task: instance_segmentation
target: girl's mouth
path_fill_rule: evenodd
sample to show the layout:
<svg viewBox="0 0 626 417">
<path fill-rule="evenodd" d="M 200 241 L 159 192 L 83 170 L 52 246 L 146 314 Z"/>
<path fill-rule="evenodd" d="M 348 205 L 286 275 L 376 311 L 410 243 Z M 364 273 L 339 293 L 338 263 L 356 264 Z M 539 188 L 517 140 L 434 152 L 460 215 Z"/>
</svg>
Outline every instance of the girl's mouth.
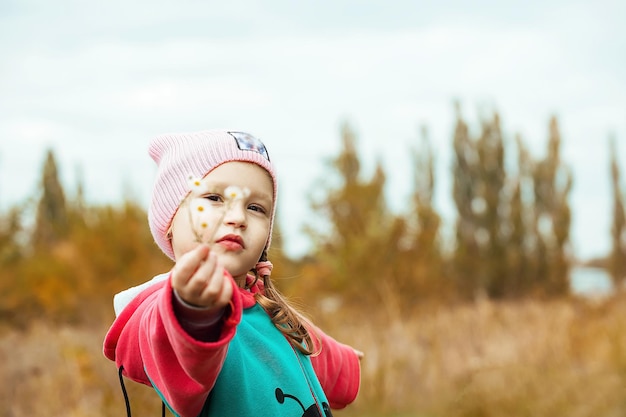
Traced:
<svg viewBox="0 0 626 417">
<path fill-rule="evenodd" d="M 220 245 L 226 249 L 226 250 L 233 251 L 244 249 L 245 247 L 243 240 L 239 235 L 230 234 L 222 237 L 215 242 Z"/>
</svg>

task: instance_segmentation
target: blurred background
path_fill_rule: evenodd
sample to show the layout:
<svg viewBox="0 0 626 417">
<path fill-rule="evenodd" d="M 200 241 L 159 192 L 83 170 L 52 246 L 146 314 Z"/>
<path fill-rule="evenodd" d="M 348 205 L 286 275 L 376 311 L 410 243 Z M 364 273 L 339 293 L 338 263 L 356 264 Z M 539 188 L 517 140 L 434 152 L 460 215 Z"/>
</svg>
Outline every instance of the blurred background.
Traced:
<svg viewBox="0 0 626 417">
<path fill-rule="evenodd" d="M 0 3 L 0 330 L 0 378 L 13 382 L 0 388 L 0 416 L 119 416 L 125 412 L 115 367 L 101 355 L 102 339 L 113 318 L 112 295 L 172 267 L 149 236 L 146 214 L 155 168 L 146 151 L 153 135 L 225 127 L 249 132 L 263 140 L 279 170 L 278 228 L 270 255 L 279 287 L 331 335 L 364 351 L 362 392 L 354 405 L 335 414 L 367 416 L 617 416 L 626 413 L 626 327 L 622 289 L 626 273 L 626 75 L 625 3 L 619 1 L 467 2 L 329 2 L 245 1 L 215 4 L 196 1 L 121 2 L 10 0 Z M 152 390 L 129 383 L 132 405 L 142 416 L 160 412 L 160 402 Z"/>
</svg>

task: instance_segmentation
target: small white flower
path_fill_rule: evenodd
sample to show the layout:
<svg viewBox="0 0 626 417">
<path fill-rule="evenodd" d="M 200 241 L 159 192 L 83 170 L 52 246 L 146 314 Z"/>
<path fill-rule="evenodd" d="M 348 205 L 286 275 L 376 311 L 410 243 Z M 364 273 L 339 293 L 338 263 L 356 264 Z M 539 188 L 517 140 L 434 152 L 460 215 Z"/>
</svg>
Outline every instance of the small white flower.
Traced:
<svg viewBox="0 0 626 417">
<path fill-rule="evenodd" d="M 188 184 L 190 191 L 193 196 L 200 196 L 205 194 L 208 192 L 208 188 L 206 184 L 202 178 L 196 177 L 192 175 L 189 175 L 188 180 Z"/>
<path fill-rule="evenodd" d="M 199 216 L 204 215 L 208 212 L 209 208 L 209 205 L 206 199 L 200 198 L 193 198 L 190 202 L 191 209 L 194 216 Z"/>
<path fill-rule="evenodd" d="M 228 186 L 224 191 L 224 198 L 228 200 L 234 201 L 239 200 L 246 198 L 250 195 L 250 190 L 247 188 L 240 189 L 242 188 L 235 186 Z"/>
<path fill-rule="evenodd" d="M 201 240 L 201 238 L 204 234 L 209 228 L 210 224 L 210 214 L 211 208 L 209 204 L 206 199 L 200 198 L 193 198 L 189 204 L 189 209 L 191 221 L 191 224 L 197 237 Z"/>
</svg>

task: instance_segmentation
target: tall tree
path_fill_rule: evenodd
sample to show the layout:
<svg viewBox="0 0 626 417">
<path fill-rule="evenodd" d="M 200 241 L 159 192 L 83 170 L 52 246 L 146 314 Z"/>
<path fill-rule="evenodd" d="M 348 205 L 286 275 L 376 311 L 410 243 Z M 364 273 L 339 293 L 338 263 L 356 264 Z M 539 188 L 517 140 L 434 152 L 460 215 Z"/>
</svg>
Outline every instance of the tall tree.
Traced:
<svg viewBox="0 0 626 417">
<path fill-rule="evenodd" d="M 458 214 L 456 229 L 456 246 L 454 261 L 457 279 L 463 290 L 469 295 L 479 292 L 495 297 L 503 296 L 506 291 L 506 273 L 507 269 L 505 253 L 507 234 L 503 233 L 503 225 L 507 223 L 506 214 L 506 173 L 504 161 L 504 144 L 498 115 L 482 123 L 480 135 L 475 139 L 471 138 L 467 125 L 461 118 L 460 111 L 457 106 L 457 123 L 453 142 L 455 154 L 455 162 L 453 170 L 453 195 Z"/>
<path fill-rule="evenodd" d="M 508 296 L 522 296 L 531 291 L 534 277 L 529 266 L 532 257 L 529 253 L 529 245 L 532 233 L 533 217 L 528 213 L 532 213 L 532 201 L 524 197 L 532 193 L 532 182 L 528 180 L 531 172 L 531 157 L 519 134 L 515 139 L 517 151 L 517 176 L 510 176 L 509 192 L 510 196 L 508 208 L 508 223 L 504 227 L 504 232 L 507 236 L 507 244 L 505 249 L 506 257 L 506 262 L 508 269 L 506 275 Z"/>
<path fill-rule="evenodd" d="M 569 242 L 571 219 L 571 210 L 568 201 L 573 179 L 570 169 L 562 162 L 560 155 L 561 138 L 556 117 L 550 119 L 548 146 L 546 158 L 535 162 L 532 173 L 534 194 L 534 228 L 535 238 L 534 257 L 536 261 L 535 268 L 535 275 L 543 281 L 538 284 L 545 295 L 560 295 L 566 293 L 569 289 L 569 272 L 570 266 L 569 251 Z"/>
<path fill-rule="evenodd" d="M 385 177 L 381 164 L 377 163 L 375 172 L 370 180 L 363 180 L 355 135 L 348 126 L 344 125 L 341 136 L 342 148 L 339 155 L 331 161 L 331 168 L 337 181 L 334 185 L 327 184 L 322 196 L 312 203 L 313 208 L 328 225 L 328 230 L 320 232 L 318 227 L 311 227 L 309 231 L 316 243 L 316 257 L 320 263 L 318 272 L 326 288 L 345 292 L 362 293 L 363 285 L 376 289 L 378 284 L 384 281 L 389 274 L 389 267 L 394 261 L 397 237 L 391 236 L 389 231 L 394 222 L 387 209 L 384 196 Z M 396 224 L 395 230 L 399 234 L 402 228 Z"/>
<path fill-rule="evenodd" d="M 626 279 L 626 209 L 624 203 L 624 197 L 620 182 L 620 170 L 617 158 L 617 151 L 614 137 L 611 138 L 609 143 L 611 159 L 610 163 L 611 167 L 612 190 L 613 200 L 613 219 L 611 231 L 612 242 L 611 253 L 609 259 L 609 271 L 615 286 L 621 286 Z"/>
<path fill-rule="evenodd" d="M 410 209 L 406 217 L 406 225 L 404 234 L 398 243 L 398 248 L 400 259 L 394 267 L 393 279 L 396 283 L 396 288 L 404 298 L 413 300 L 447 295 L 451 288 L 450 283 L 443 278 L 443 263 L 439 237 L 441 219 L 434 206 L 433 201 L 435 190 L 435 158 L 426 127 L 422 127 L 420 145 L 411 147 L 410 152 L 413 168 L 413 186 Z"/>
<path fill-rule="evenodd" d="M 457 120 L 453 137 L 453 147 L 455 158 L 453 164 L 453 198 L 457 211 L 457 215 L 455 231 L 455 250 L 453 256 L 454 273 L 458 288 L 467 295 L 472 295 L 479 287 L 478 277 L 479 273 L 479 257 L 480 253 L 478 243 L 476 239 L 477 226 L 472 209 L 472 204 L 476 188 L 473 180 L 476 176 L 476 155 L 470 135 L 468 126 L 462 117 L 460 107 L 457 102 L 456 109 Z"/>
<path fill-rule="evenodd" d="M 33 242 L 35 247 L 44 248 L 48 248 L 57 243 L 67 235 L 68 231 L 68 214 L 66 208 L 65 194 L 59 179 L 56 160 L 53 151 L 49 149 L 46 155 L 46 159 L 43 167 L 41 183 L 41 195 L 37 208 L 35 228 L 33 234 Z"/>
</svg>

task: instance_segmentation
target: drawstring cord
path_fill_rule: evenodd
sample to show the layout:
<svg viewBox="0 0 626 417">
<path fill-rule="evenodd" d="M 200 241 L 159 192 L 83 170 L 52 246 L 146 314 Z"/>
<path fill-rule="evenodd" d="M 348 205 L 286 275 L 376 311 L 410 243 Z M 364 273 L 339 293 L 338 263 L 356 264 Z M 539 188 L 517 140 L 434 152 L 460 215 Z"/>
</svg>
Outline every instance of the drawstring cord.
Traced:
<svg viewBox="0 0 626 417">
<path fill-rule="evenodd" d="M 123 366 L 120 366 L 118 372 L 119 379 L 125 402 L 127 417 L 131 417 L 131 410 L 130 403 L 126 388 L 124 383 L 123 376 L 122 371 L 123 373 Z M 165 403 L 166 402 L 162 401 L 162 417 L 165 417 L 166 409 Z"/>
<path fill-rule="evenodd" d="M 124 383 L 122 372 L 124 368 L 123 366 L 120 366 L 118 371 L 119 379 L 124 398 L 126 407 L 127 415 L 127 417 L 131 417 L 131 411 L 130 404 L 127 392 Z"/>
</svg>

